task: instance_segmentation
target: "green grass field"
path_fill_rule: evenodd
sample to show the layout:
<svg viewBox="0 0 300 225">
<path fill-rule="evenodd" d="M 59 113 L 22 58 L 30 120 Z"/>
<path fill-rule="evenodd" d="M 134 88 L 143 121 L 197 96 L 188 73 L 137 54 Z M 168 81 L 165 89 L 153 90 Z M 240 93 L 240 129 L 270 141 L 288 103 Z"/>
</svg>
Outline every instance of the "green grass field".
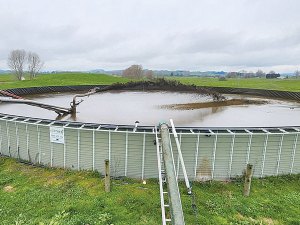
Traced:
<svg viewBox="0 0 300 225">
<path fill-rule="evenodd" d="M 169 78 L 171 79 L 175 79 L 185 84 L 194 84 L 198 86 L 224 87 L 225 87 L 248 88 L 274 90 L 285 91 L 300 92 L 300 78 L 298 79 L 293 78 L 285 79 L 275 79 L 255 78 L 251 78 L 247 79 L 243 78 L 239 79 L 235 78 L 230 78 L 226 80 L 228 81 L 219 81 L 218 78 L 201 78 L 181 77 L 177 77 L 175 78 Z"/>
<path fill-rule="evenodd" d="M 142 184 L 142 181 L 126 178 L 119 180 L 112 180 L 111 193 L 106 193 L 104 189 L 104 180 L 99 173 L 90 171 L 82 171 L 76 172 L 59 169 L 52 169 L 35 167 L 19 163 L 13 159 L 0 158 L 0 220 L 2 225 L 21 224 L 114 224 L 161 224 L 160 198 L 158 181 L 154 179 L 147 180 L 147 184 Z M 243 197 L 243 179 L 238 179 L 229 183 L 212 182 L 200 183 L 193 182 L 193 189 L 198 217 L 195 217 L 191 204 L 191 199 L 187 194 L 184 184 L 180 183 L 180 190 L 186 224 L 300 224 L 300 175 L 272 177 L 262 179 L 252 179 L 252 183 L 250 197 Z"/>
<path fill-rule="evenodd" d="M 20 81 L 13 81 L 11 75 L 1 75 L 0 78 L 0 89 L 18 88 L 23 87 L 51 86 L 80 85 L 106 84 L 110 84 L 118 82 L 124 83 L 130 81 L 128 79 L 101 74 L 83 73 L 61 73 L 57 74 L 47 74 L 38 76 L 36 79 Z"/>
<path fill-rule="evenodd" d="M 100 74 L 84 73 L 60 73 L 58 74 L 48 74 L 40 75 L 35 79 L 31 80 L 19 81 L 13 81 L 11 74 L 4 74 L 0 75 L 0 89 L 5 89 L 23 87 L 50 86 L 78 85 L 110 84 L 118 82 L 123 83 L 130 81 L 130 79 L 123 78 Z M 168 77 L 168 79 L 175 79 L 185 84 L 194 84 L 198 86 L 232 87 L 243 88 L 265 89 L 272 90 L 291 91 L 296 92 L 300 92 L 300 79 L 291 78 L 287 79 L 276 79 L 254 78 L 247 79 L 241 78 L 242 79 L 232 78 L 226 80 L 228 81 L 219 81 L 218 78 L 206 78 L 184 77 L 178 77 L 174 78 Z"/>
</svg>

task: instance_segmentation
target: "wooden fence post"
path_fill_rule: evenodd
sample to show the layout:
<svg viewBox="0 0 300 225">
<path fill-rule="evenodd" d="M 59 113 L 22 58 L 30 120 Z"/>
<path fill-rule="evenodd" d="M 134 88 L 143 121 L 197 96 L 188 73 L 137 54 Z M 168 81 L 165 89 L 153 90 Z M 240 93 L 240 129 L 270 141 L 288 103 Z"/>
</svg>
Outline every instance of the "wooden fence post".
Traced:
<svg viewBox="0 0 300 225">
<path fill-rule="evenodd" d="M 247 164 L 247 168 L 245 176 L 244 192 L 244 196 L 249 196 L 250 192 L 251 181 L 252 171 L 253 165 L 251 164 Z"/>
<path fill-rule="evenodd" d="M 110 176 L 109 165 L 109 161 L 107 158 L 105 161 L 105 190 L 106 192 L 110 192 Z"/>
</svg>

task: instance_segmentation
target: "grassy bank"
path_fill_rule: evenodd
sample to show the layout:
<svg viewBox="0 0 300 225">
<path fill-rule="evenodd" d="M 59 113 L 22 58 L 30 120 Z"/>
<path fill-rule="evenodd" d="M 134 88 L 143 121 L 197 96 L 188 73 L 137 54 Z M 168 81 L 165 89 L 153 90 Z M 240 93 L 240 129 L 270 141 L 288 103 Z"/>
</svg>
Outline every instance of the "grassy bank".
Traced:
<svg viewBox="0 0 300 225">
<path fill-rule="evenodd" d="M 13 81 L 12 76 L 8 74 L 4 74 L 0 75 L 0 89 L 4 89 L 24 87 L 49 86 L 77 85 L 110 84 L 118 82 L 123 83 L 130 81 L 130 79 L 128 79 L 101 74 L 83 73 L 61 73 L 57 74 L 47 74 L 38 76 L 37 78 L 32 80 L 18 81 Z M 266 89 L 271 90 L 292 91 L 296 92 L 300 92 L 300 79 L 291 78 L 282 80 L 278 79 L 253 78 L 247 79 L 242 78 L 240 79 L 232 78 L 225 81 L 219 81 L 218 78 L 205 78 L 183 77 L 176 77 L 174 78 L 168 77 L 168 79 L 174 79 L 179 81 L 185 84 L 194 84 L 198 86 L 232 87 L 245 88 Z"/>
<path fill-rule="evenodd" d="M 1 224 L 161 224 L 161 218 L 158 181 L 154 179 L 149 180 L 143 185 L 141 181 L 127 178 L 119 180 L 112 180 L 111 193 L 104 193 L 104 180 L 98 172 L 85 171 L 75 172 L 58 169 L 57 170 L 41 168 L 23 164 L 11 159 L 0 157 L 0 218 Z M 243 179 L 239 179 L 227 184 L 215 182 L 193 183 L 193 190 L 195 197 L 195 202 L 198 209 L 198 218 L 194 217 L 194 212 L 191 206 L 191 201 L 182 182 L 180 186 L 181 194 L 186 224 L 300 224 L 300 175 L 289 176 L 271 177 L 263 179 L 253 179 L 250 197 L 243 197 Z"/>
<path fill-rule="evenodd" d="M 241 78 L 242 79 L 232 78 L 226 80 L 228 81 L 219 81 L 218 78 L 202 78 L 182 77 L 178 77 L 174 78 L 169 78 L 171 79 L 175 79 L 185 84 L 194 84 L 198 86 L 226 87 L 246 88 L 261 89 L 274 90 L 285 91 L 300 92 L 300 78 L 298 79 L 293 78 L 285 79 L 275 79 L 255 78 L 251 78 L 247 79 Z"/>
<path fill-rule="evenodd" d="M 0 89 L 18 88 L 23 87 L 51 86 L 80 85 L 106 84 L 110 84 L 118 82 L 126 82 L 131 79 L 128 79 L 101 74 L 83 73 L 60 73 L 56 74 L 47 74 L 38 76 L 36 79 L 20 81 L 12 81 L 11 75 L 0 75 L 0 82 L 6 82 L 4 83 L 0 83 Z"/>
</svg>

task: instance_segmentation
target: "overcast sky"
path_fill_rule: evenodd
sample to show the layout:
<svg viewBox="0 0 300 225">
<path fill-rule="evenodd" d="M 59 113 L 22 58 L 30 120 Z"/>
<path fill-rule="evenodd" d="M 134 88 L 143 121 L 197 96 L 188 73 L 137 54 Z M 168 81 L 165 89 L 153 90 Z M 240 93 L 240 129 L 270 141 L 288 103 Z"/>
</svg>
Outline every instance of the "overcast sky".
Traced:
<svg viewBox="0 0 300 225">
<path fill-rule="evenodd" d="M 256 72 L 259 68 L 266 72 L 273 70 L 277 72 L 293 72 L 300 69 L 300 0 L 187 0 L 183 1 L 171 0 L 68 0 L 0 0 L 0 69 L 8 69 L 6 61 L 11 50 L 22 49 L 38 53 L 45 63 L 43 70 L 80 70 L 103 69 L 107 70 L 124 69 L 133 64 L 140 64 L 147 69 L 157 69 L 201 71 L 213 70 L 218 71 L 236 71 L 243 70 Z"/>
</svg>

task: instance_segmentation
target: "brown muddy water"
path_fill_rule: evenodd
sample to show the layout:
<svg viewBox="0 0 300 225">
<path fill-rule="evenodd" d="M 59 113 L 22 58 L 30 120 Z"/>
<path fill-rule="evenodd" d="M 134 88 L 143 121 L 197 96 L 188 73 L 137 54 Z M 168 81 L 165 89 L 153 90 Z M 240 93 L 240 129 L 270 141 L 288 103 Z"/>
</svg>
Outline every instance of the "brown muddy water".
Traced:
<svg viewBox="0 0 300 225">
<path fill-rule="evenodd" d="M 173 119 L 176 126 L 227 127 L 262 127 L 285 126 L 300 126 L 300 102 L 275 99 L 268 99 L 259 97 L 232 95 L 224 95 L 230 100 L 228 104 L 220 103 L 211 103 L 212 100 L 208 97 L 199 96 L 198 94 L 177 92 L 145 91 L 112 91 L 95 94 L 84 98 L 84 100 L 77 108 L 76 118 L 69 115 L 59 119 L 64 120 L 107 124 L 134 125 L 135 121 L 140 121 L 139 125 L 157 125 L 159 121 L 163 119 L 169 122 L 169 119 Z M 2 103 L 0 105 L 0 112 L 9 114 L 50 119 L 58 119 L 55 112 L 27 105 Z M 25 97 L 39 102 L 46 103 L 63 107 L 70 107 L 70 103 L 75 93 L 59 93 L 55 94 L 46 94 L 25 96 Z"/>
</svg>

